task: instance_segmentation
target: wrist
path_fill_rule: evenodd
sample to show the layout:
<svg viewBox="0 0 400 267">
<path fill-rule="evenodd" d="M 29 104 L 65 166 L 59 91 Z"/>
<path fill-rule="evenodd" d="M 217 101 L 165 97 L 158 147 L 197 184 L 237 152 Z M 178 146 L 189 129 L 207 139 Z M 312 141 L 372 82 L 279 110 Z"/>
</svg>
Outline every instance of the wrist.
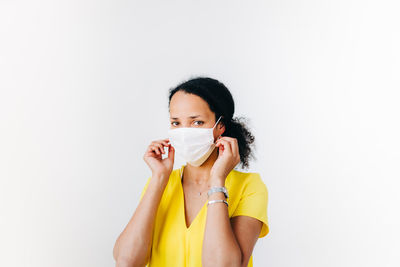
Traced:
<svg viewBox="0 0 400 267">
<path fill-rule="evenodd" d="M 165 175 L 161 174 L 153 174 L 150 182 L 154 184 L 157 184 L 159 186 L 166 186 L 167 182 L 168 184 L 169 177 Z"/>
<path fill-rule="evenodd" d="M 157 173 L 156 172 L 152 172 L 152 177 L 156 178 L 160 180 L 165 180 L 163 179 L 168 178 L 168 174 L 167 176 L 166 174 L 161 172 Z"/>
<path fill-rule="evenodd" d="M 225 179 L 219 178 L 210 178 L 209 182 L 208 180 L 208 185 L 210 188 L 215 187 L 213 186 L 220 187 L 225 186 Z"/>
</svg>

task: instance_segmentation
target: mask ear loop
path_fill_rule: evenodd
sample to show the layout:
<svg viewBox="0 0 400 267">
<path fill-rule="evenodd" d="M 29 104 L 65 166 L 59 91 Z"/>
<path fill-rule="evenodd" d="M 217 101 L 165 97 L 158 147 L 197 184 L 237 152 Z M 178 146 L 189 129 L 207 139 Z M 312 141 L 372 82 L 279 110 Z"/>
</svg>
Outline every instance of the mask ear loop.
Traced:
<svg viewBox="0 0 400 267">
<path fill-rule="evenodd" d="M 214 130 L 214 128 L 218 123 L 219 121 L 222 117 L 221 115 L 213 127 Z"/>
<path fill-rule="evenodd" d="M 220 116 L 219 118 L 213 127 L 214 130 L 214 127 L 218 124 L 219 120 L 224 116 Z M 220 136 L 221 138 L 221 133 L 218 138 L 217 136 L 217 141 Z M 214 141 L 214 143 L 215 143 L 215 142 Z"/>
</svg>

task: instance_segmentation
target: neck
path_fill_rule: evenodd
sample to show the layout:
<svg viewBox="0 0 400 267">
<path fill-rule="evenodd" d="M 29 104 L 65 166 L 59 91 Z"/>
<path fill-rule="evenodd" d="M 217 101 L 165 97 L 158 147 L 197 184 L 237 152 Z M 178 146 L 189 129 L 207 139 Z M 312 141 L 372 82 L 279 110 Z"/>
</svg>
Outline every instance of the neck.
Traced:
<svg viewBox="0 0 400 267">
<path fill-rule="evenodd" d="M 210 177 L 210 171 L 211 169 L 218 157 L 218 149 L 217 146 L 207 159 L 202 165 L 198 167 L 190 165 L 189 162 L 184 168 L 183 174 L 184 180 L 185 180 L 191 184 L 202 185 L 207 183 Z"/>
</svg>

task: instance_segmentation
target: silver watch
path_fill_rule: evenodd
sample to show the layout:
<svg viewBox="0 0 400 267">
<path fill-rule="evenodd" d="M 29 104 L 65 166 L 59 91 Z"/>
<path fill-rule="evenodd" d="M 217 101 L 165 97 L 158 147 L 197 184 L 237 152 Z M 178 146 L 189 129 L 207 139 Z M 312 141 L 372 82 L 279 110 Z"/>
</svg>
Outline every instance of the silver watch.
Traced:
<svg viewBox="0 0 400 267">
<path fill-rule="evenodd" d="M 223 192 L 226 198 L 228 198 L 228 193 L 226 188 L 224 187 L 213 187 L 208 191 L 207 195 L 208 193 L 208 198 L 212 193 L 219 192 Z"/>
</svg>

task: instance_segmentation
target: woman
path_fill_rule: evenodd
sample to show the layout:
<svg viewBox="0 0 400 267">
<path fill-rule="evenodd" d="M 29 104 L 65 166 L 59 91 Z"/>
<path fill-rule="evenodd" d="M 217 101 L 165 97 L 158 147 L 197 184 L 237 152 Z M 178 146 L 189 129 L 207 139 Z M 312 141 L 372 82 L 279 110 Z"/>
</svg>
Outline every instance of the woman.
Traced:
<svg viewBox="0 0 400 267">
<path fill-rule="evenodd" d="M 114 247 L 114 257 L 118 266 L 134 266 L 179 267 L 188 266 L 192 267 L 203 266 L 253 266 L 252 252 L 258 238 L 263 237 L 269 232 L 267 217 L 267 202 L 268 194 L 266 186 L 258 173 L 247 173 L 233 169 L 240 161 L 243 167 L 248 168 L 249 159 L 253 154 L 250 146 L 254 143 L 254 137 L 242 122 L 233 117 L 234 111 L 234 102 L 231 94 L 227 88 L 217 80 L 205 77 L 198 77 L 185 82 L 170 90 L 169 99 L 169 109 L 171 124 L 168 134 L 168 138 L 151 142 L 143 158 L 153 173 L 148 179 L 140 197 L 140 201 L 130 221 L 118 238 Z M 175 151 L 184 159 L 187 164 L 173 170 Z M 168 147 L 168 157 L 162 157 L 165 152 Z"/>
</svg>

